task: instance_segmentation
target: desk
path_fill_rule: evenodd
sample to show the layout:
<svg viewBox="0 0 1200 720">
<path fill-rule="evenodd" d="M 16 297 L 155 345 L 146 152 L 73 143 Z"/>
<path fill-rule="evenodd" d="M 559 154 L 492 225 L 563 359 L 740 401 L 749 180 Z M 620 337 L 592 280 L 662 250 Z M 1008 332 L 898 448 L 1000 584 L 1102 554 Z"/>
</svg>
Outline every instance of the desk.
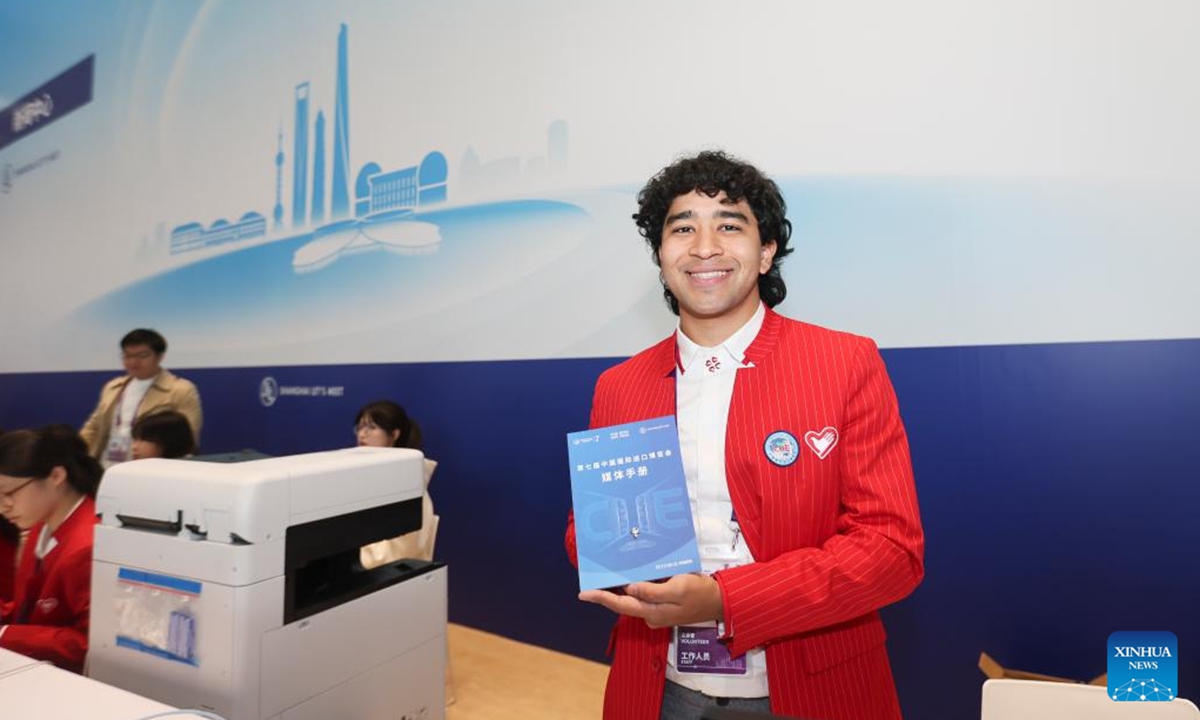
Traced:
<svg viewBox="0 0 1200 720">
<path fill-rule="evenodd" d="M 0 712 L 6 720 L 80 720 L 135 720 L 174 709 L 170 706 L 150 700 L 6 650 L 0 649 Z M 171 716 L 171 720 L 202 720 L 200 715 L 187 714 Z"/>
<path fill-rule="evenodd" d="M 457 699 L 447 710 L 447 720 L 518 720 L 548 718 L 559 720 L 592 720 L 600 716 L 608 666 L 461 626 L 449 625 L 449 642 Z M 171 707 L 47 665 L 0 648 L 0 718 L 10 720 L 136 720 Z M 196 715 L 179 715 L 169 719 L 196 720 Z"/>
<path fill-rule="evenodd" d="M 32 667 L 39 662 L 20 654 L 0 648 L 0 680 L 7 675 L 23 668 Z"/>
</svg>

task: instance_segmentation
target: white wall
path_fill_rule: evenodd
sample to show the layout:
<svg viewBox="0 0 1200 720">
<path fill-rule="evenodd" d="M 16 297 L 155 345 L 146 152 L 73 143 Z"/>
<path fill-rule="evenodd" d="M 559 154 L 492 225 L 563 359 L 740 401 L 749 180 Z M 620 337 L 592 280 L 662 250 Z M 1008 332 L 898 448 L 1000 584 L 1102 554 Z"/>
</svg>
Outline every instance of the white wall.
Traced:
<svg viewBox="0 0 1200 720">
<path fill-rule="evenodd" d="M 0 150 L 0 293 L 7 344 L 0 372 L 111 367 L 113 339 L 136 325 L 157 326 L 173 340 L 173 363 L 192 366 L 604 356 L 629 354 L 664 334 L 673 322 L 658 298 L 656 274 L 629 219 L 637 186 L 679 153 L 717 146 L 750 159 L 780 181 L 793 209 L 798 250 L 785 266 L 788 314 L 874 336 L 886 347 L 1196 337 L 1200 328 L 1193 271 L 1200 260 L 1200 213 L 1191 201 L 1200 185 L 1200 96 L 1193 80 L 1200 7 L 1191 2 L 755 2 L 672 2 L 130 3 L 118 6 L 61 0 L 0 8 L 0 107 L 15 101 L 88 54 L 97 56 L 93 103 Z M 435 149 L 449 160 L 448 205 L 425 208 L 442 241 L 433 255 L 414 256 L 379 250 L 378 238 L 345 241 L 364 251 L 311 273 L 297 274 L 292 260 L 321 222 L 291 228 L 295 85 L 309 82 L 309 190 L 317 109 L 326 120 L 326 184 L 332 168 L 337 40 L 340 23 L 348 25 L 351 181 L 368 160 L 388 171 L 412 165 Z M 169 234 L 176 225 L 273 213 L 277 135 L 282 132 L 282 225 L 261 238 L 196 252 L 169 255 Z M 547 161 L 547 128 L 557 120 L 567 127 L 564 162 Z M 462 162 L 469 148 L 495 178 L 467 177 Z"/>
</svg>

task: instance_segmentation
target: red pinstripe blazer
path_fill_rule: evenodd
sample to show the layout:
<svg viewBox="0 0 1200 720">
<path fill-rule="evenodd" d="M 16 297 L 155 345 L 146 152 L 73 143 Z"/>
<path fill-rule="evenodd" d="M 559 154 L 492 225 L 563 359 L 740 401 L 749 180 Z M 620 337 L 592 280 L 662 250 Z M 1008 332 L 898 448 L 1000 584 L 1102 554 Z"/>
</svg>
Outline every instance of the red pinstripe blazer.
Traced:
<svg viewBox="0 0 1200 720">
<path fill-rule="evenodd" d="M 791 320 L 768 309 L 761 331 L 745 353 L 753 367 L 738 371 L 732 396 L 726 440 L 726 471 L 731 497 L 744 537 L 757 562 L 715 574 L 722 593 L 729 646 L 735 657 L 758 645 L 766 647 L 771 706 L 775 713 L 825 720 L 882 720 L 901 716 L 885 646 L 885 633 L 877 610 L 910 594 L 923 577 L 923 539 L 906 436 L 882 358 L 871 340 Z M 658 720 L 661 706 L 670 629 L 652 630 L 640 619 L 619 617 L 609 644 L 613 660 L 606 691 L 604 717 L 608 720 Z M 604 372 L 596 384 L 590 426 L 594 428 L 675 413 L 675 336 Z M 770 462 L 763 447 L 767 436 L 784 429 L 799 441 L 800 456 L 787 467 Z M 565 533 L 568 555 L 576 563 L 573 516 Z M 837 432 L 837 443 L 827 449 L 828 427 Z M 810 445 L 804 435 L 816 433 Z"/>
</svg>

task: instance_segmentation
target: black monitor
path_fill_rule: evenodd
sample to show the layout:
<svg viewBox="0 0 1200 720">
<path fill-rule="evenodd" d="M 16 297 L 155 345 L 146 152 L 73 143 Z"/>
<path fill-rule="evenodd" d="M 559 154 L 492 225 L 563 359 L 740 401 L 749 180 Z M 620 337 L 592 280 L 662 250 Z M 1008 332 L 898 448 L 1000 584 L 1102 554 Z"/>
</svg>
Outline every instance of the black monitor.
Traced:
<svg viewBox="0 0 1200 720">
<path fill-rule="evenodd" d="M 253 449 L 244 449 L 239 451 L 198 455 L 193 456 L 185 459 L 196 461 L 222 463 L 235 463 L 263 459 L 273 457 Z"/>
</svg>

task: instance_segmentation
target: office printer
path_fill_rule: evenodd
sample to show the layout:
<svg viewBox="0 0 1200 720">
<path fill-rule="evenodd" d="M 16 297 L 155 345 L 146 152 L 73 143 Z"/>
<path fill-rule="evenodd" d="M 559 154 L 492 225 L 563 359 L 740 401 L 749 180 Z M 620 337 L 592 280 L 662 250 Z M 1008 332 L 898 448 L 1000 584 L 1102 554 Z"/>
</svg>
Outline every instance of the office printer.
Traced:
<svg viewBox="0 0 1200 720">
<path fill-rule="evenodd" d="M 228 464 L 157 459 L 124 463 L 107 470 L 99 490 L 96 508 L 103 518 L 96 529 L 87 674 L 96 679 L 178 707 L 206 709 L 231 720 L 382 720 L 443 718 L 447 606 L 447 570 L 441 564 L 403 560 L 366 571 L 359 562 L 359 546 L 420 528 L 424 478 L 424 457 L 415 450 L 365 447 Z"/>
</svg>

